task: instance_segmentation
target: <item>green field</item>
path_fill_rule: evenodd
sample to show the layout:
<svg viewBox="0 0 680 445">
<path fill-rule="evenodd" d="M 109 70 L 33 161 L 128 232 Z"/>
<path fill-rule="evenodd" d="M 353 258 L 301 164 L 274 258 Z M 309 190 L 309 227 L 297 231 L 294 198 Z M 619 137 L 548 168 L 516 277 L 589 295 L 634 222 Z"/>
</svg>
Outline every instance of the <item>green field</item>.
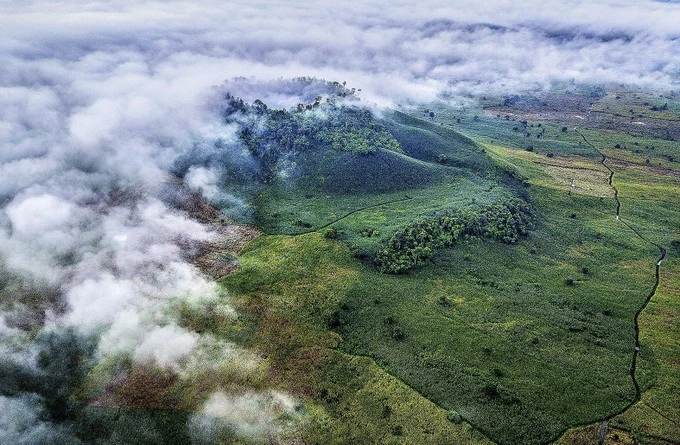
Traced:
<svg viewBox="0 0 680 445">
<path fill-rule="evenodd" d="M 299 173 L 292 177 L 278 178 L 254 198 L 255 216 L 252 222 L 269 234 L 287 234 L 292 235 L 334 229 L 336 237 L 350 246 L 358 257 L 367 258 L 373 257 L 380 245 L 387 241 L 397 230 L 416 220 L 472 204 L 484 205 L 503 201 L 523 191 L 512 178 L 496 166 L 476 143 L 451 130 L 395 112 L 389 115 L 383 122 L 400 144 L 403 154 L 379 149 L 370 153 L 339 152 L 320 147 L 316 150 L 300 154 L 294 159 Z"/>
<path fill-rule="evenodd" d="M 677 360 L 678 308 L 672 297 L 678 291 L 677 242 L 680 204 L 677 161 L 667 159 L 678 147 L 676 142 L 580 128 L 586 139 L 606 154 L 621 201 L 621 222 L 615 218 L 616 203 L 599 155 L 571 127 L 564 131 L 558 121 L 529 127 L 546 129 L 529 152 L 511 120 L 487 115 L 469 120 L 464 132 L 477 142 L 455 133 L 445 122 L 447 114 L 439 108 L 432 122 L 396 112 L 384 124 L 403 147 L 404 154 L 388 154 L 399 161 L 362 169 L 383 176 L 361 194 L 352 185 L 353 169 L 333 181 L 350 180 L 342 187 L 273 185 L 258 197 L 258 223 L 269 233 L 251 244 L 241 256 L 242 270 L 222 281 L 247 314 L 257 307 L 247 344 L 266 353 L 280 385 L 306 401 L 311 420 L 300 432 L 306 443 L 473 443 L 488 440 L 498 443 L 548 443 L 572 428 L 612 417 L 608 433 L 648 443 L 679 440 L 677 392 L 680 382 Z M 405 275 L 380 274 L 370 262 L 359 262 L 353 256 L 366 259 L 395 231 L 411 221 L 474 202 L 496 202 L 518 194 L 531 201 L 538 222 L 529 237 L 512 246 L 489 240 L 473 239 L 437 253 L 428 264 Z M 633 318 L 654 285 L 654 266 L 659 253 L 653 242 L 669 247 L 657 293 L 640 317 L 641 347 L 635 376 L 643 394 L 640 402 L 629 408 L 636 396 L 629 372 L 634 342 Z M 575 443 L 585 434 L 575 430 L 560 440 Z M 403 406 L 423 406 L 409 417 Z M 387 158 L 360 154 L 365 162 Z M 324 238 L 329 228 L 338 229 L 332 239 Z M 638 153 L 626 147 L 648 146 Z M 447 110 L 453 116 L 465 116 L 458 110 Z"/>
</svg>

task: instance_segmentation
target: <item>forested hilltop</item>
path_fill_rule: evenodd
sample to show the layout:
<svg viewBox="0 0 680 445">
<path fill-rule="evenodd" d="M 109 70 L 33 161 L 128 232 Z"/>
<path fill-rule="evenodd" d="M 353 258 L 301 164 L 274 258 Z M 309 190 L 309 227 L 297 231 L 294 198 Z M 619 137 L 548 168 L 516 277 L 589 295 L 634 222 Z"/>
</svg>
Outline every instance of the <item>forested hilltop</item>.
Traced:
<svg viewBox="0 0 680 445">
<path fill-rule="evenodd" d="M 489 237 L 509 244 L 528 234 L 531 217 L 521 182 L 495 164 L 475 142 L 452 130 L 431 123 L 434 112 L 425 120 L 415 120 L 406 114 L 384 109 L 379 115 L 358 97 L 357 90 L 347 88 L 344 84 L 309 78 L 296 78 L 276 86 L 284 90 L 303 90 L 310 101 L 287 107 L 269 105 L 259 98 L 248 102 L 229 91 L 223 91 L 219 111 L 226 127 L 235 129 L 237 141 L 248 161 L 223 156 L 219 162 L 225 172 L 224 185 L 243 197 L 253 211 L 251 221 L 269 233 L 295 234 L 316 231 L 350 246 L 356 257 L 374 263 L 382 272 L 401 273 L 423 264 L 439 250 L 475 236 Z M 379 227 L 369 221 L 376 212 L 392 213 Z M 235 151 L 234 145 L 216 141 L 215 148 L 224 152 Z"/>
</svg>

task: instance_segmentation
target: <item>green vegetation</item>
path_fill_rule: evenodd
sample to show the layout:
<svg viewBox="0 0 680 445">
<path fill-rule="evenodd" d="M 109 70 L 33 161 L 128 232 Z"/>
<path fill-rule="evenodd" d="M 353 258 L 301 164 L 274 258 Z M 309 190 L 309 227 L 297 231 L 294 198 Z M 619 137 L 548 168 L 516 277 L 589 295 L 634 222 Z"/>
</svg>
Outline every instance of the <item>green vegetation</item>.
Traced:
<svg viewBox="0 0 680 445">
<path fill-rule="evenodd" d="M 673 249 L 663 265 L 659 291 L 641 317 L 641 349 L 636 376 L 643 392 L 642 401 L 627 410 L 635 395 L 629 372 L 634 337 L 632 318 L 652 288 L 657 250 L 648 240 L 668 246 L 677 239 L 678 207 L 674 142 L 664 139 L 588 127 L 585 114 L 577 132 L 553 110 L 544 121 L 524 119 L 522 115 L 430 107 L 422 120 L 401 112 L 388 113 L 381 122 L 404 153 L 379 149 L 369 154 L 331 148 L 307 152 L 297 159 L 302 170 L 313 173 L 308 179 L 294 182 L 273 181 L 256 199 L 258 224 L 271 234 L 252 243 L 241 258 L 242 271 L 225 279 L 224 284 L 242 305 L 243 313 L 254 313 L 246 343 L 266 353 L 279 384 L 306 400 L 310 422 L 301 434 L 310 443 L 383 442 L 440 443 L 443 434 L 453 435 L 444 442 L 472 443 L 468 423 L 497 443 L 544 443 L 555 439 L 574 425 L 589 424 L 624 411 L 612 420 L 607 436 L 653 443 L 660 437 L 677 442 L 677 352 L 672 329 L 663 328 L 679 316 L 669 297 L 678 287 Z M 622 204 L 622 217 L 634 230 L 614 218 L 615 200 L 600 156 L 587 142 L 596 145 L 607 157 Z M 419 403 L 432 409 L 396 420 L 391 392 L 397 388 L 403 403 Z M 579 440 L 594 429 L 572 431 L 561 441 Z M 525 202 L 531 202 L 533 216 L 529 218 Z M 458 128 L 479 142 L 453 131 Z M 378 262 L 358 262 L 353 257 Z"/>
<path fill-rule="evenodd" d="M 378 149 L 398 152 L 402 152 L 399 144 L 373 116 L 369 110 L 355 105 L 337 104 L 336 99 L 348 95 L 344 91 L 326 98 L 325 103 L 319 95 L 312 104 L 301 104 L 293 110 L 277 109 L 269 109 L 266 104 L 257 100 L 251 105 L 245 103 L 240 99 L 227 94 L 225 98 L 226 104 L 223 112 L 225 123 L 239 125 L 241 138 L 250 154 L 259 162 L 263 172 L 263 179 L 265 183 L 271 182 L 284 168 L 289 158 L 311 150 L 322 151 L 328 148 L 339 151 L 361 154 L 375 153 Z"/>
<path fill-rule="evenodd" d="M 480 237 L 494 239 L 509 244 L 515 243 L 521 235 L 526 235 L 532 223 L 528 207 L 525 202 L 516 199 L 480 208 L 468 208 L 453 212 L 448 212 L 431 219 L 412 223 L 397 232 L 389 239 L 386 247 L 378 252 L 375 261 L 381 271 L 392 273 L 402 273 L 421 264 L 442 248 L 451 247 L 466 238 Z"/>
<path fill-rule="evenodd" d="M 295 237 L 283 236 L 262 237 L 251 243 L 241 257 L 242 271 L 224 278 L 222 282 L 230 290 L 233 300 L 249 318 L 246 322 L 253 327 L 244 343 L 264 353 L 270 363 L 270 380 L 308 402 L 304 407 L 310 418 L 299 434 L 306 443 L 391 443 L 398 440 L 416 443 L 438 443 L 451 441 L 472 444 L 489 442 L 466 423 L 450 421 L 446 412 L 380 367 L 370 358 L 343 353 L 337 348 L 343 339 L 330 328 L 339 326 L 344 296 L 360 279 L 365 268 L 351 257 L 350 250 L 341 243 L 328 241 L 318 234 L 309 234 Z"/>
<path fill-rule="evenodd" d="M 395 234 L 418 221 L 447 212 L 458 212 L 471 206 L 504 205 L 522 192 L 520 186 L 506 171 L 497 168 L 490 158 L 471 140 L 455 132 L 397 112 L 388 113 L 380 123 L 365 109 L 337 105 L 331 100 L 323 104 L 320 99 L 310 106 L 289 111 L 268 109 L 262 104 L 246 105 L 231 97 L 228 119 L 241 120 L 258 116 L 268 122 L 265 126 L 252 124 L 240 133 L 251 153 L 266 165 L 266 185 L 253 196 L 252 202 L 255 212 L 252 222 L 270 234 L 298 234 L 321 231 L 349 245 L 358 259 L 373 260 Z M 332 134 L 347 135 L 346 145 L 336 147 Z M 304 143 L 290 143 L 289 131 L 304 135 Z"/>
<path fill-rule="evenodd" d="M 670 99 L 618 97 L 598 91 L 530 98 L 511 97 L 484 99 L 479 107 L 457 109 L 431 104 L 425 110 L 386 112 L 380 119 L 356 104 L 351 91 L 336 83 L 330 96 L 289 110 L 272 110 L 259 100 L 250 105 L 228 96 L 224 121 L 241 127 L 240 140 L 254 164 L 226 165 L 227 171 L 258 183 L 244 192 L 255 213 L 250 220 L 265 232 L 239 253 L 240 270 L 220 280 L 239 316 L 238 320 L 185 306 L 178 307 L 178 324 L 259 353 L 258 372 L 237 373 L 227 363 L 190 378 L 126 363 L 119 370 L 126 378 L 106 389 L 107 364 L 92 368 L 86 358 L 94 351 L 76 351 L 81 358 L 55 373 L 66 378 L 41 383 L 30 376 L 15 385 L 38 385 L 51 403 L 69 406 L 70 424 L 95 438 L 94 428 L 123 442 L 180 443 L 189 441 L 184 425 L 213 388 L 275 388 L 292 395 L 303 421 L 273 440 L 315 444 L 376 443 L 442 443 L 491 444 L 594 443 L 601 420 L 608 418 L 607 443 L 680 443 L 678 336 L 680 273 L 680 210 L 678 144 L 666 135 L 631 131 L 630 117 L 607 114 L 618 100 L 642 101 L 631 109 L 647 118 L 676 116 L 677 103 Z M 667 248 L 658 289 L 640 317 L 640 349 L 635 376 L 642 392 L 639 402 L 629 372 L 635 339 L 633 319 L 654 286 L 657 243 Z M 86 408 L 77 400 L 97 398 L 122 409 Z M 615 217 L 616 202 L 607 167 L 611 168 L 621 207 L 620 220 Z M 137 415 L 149 434 L 125 426 Z M 72 353 L 67 344 L 53 343 L 67 360 Z M 237 443 L 244 439 L 225 435 L 222 443 Z M 13 290 L 7 288 L 0 296 L 10 302 Z M 575 110 L 559 111 L 573 101 Z"/>
<path fill-rule="evenodd" d="M 631 339 L 629 313 L 640 301 L 647 273 L 638 264 L 648 250 L 640 243 L 630 244 L 626 236 L 618 233 L 614 219 L 600 214 L 596 200 L 566 200 L 563 204 L 582 208 L 581 217 L 597 224 L 574 231 L 574 220 L 560 211 L 554 223 L 546 224 L 519 247 L 479 240 L 435 256 L 433 265 L 404 276 L 385 275 L 352 260 L 349 249 L 315 234 L 292 237 L 262 238 L 251 244 L 242 257 L 243 271 L 226 278 L 224 283 L 242 302 L 257 300 L 271 320 L 255 323 L 270 333 L 251 344 L 264 350 L 290 382 L 310 382 L 302 376 L 314 367 L 302 350 L 315 347 L 338 348 L 351 354 L 375 358 L 377 364 L 444 408 L 441 418 L 452 409 L 497 440 L 508 443 L 545 441 L 576 420 L 583 422 L 622 407 L 632 395 L 627 369 Z M 336 405 L 351 395 L 348 377 L 340 377 L 334 398 L 319 400 L 336 429 L 348 420 L 332 416 Z M 573 288 L 562 284 L 568 276 L 580 276 Z M 599 264 L 591 257 L 610 256 L 612 264 Z M 300 338 L 285 333 L 295 328 L 308 332 Z M 360 425 L 370 425 L 373 413 L 358 421 Z M 587 240 L 595 246 L 590 252 L 582 243 Z M 331 331 L 338 331 L 344 341 L 340 343 Z M 402 424 L 404 431 L 413 431 L 409 424 Z M 587 277 L 581 272 L 584 266 L 590 271 Z M 325 386 L 326 375 L 316 384 Z"/>
</svg>

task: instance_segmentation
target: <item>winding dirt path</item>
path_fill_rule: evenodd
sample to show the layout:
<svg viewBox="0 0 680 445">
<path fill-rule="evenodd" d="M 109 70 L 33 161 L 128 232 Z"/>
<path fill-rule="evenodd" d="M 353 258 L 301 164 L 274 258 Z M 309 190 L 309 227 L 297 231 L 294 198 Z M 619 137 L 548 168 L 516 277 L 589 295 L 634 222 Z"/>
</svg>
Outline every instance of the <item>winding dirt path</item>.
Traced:
<svg viewBox="0 0 680 445">
<path fill-rule="evenodd" d="M 321 226 L 302 232 L 296 234 L 293 236 L 303 235 L 322 230 L 350 216 L 359 212 L 378 207 L 394 203 L 407 201 L 412 199 L 414 199 L 406 194 L 404 198 L 403 198 L 386 201 L 363 207 L 356 209 L 344 214 Z"/>
<path fill-rule="evenodd" d="M 574 131 L 579 134 L 586 144 L 590 146 L 593 150 L 601 156 L 600 164 L 604 166 L 609 172 L 608 181 L 609 186 L 613 189 L 614 193 L 614 197 L 616 202 L 616 219 L 619 220 L 620 216 L 620 211 L 621 205 L 618 194 L 618 190 L 613 182 L 614 171 L 608 166 L 606 162 L 607 158 L 598 148 L 589 141 L 586 138 L 578 129 L 579 128 L 575 126 Z"/>
<path fill-rule="evenodd" d="M 619 199 L 618 190 L 613 182 L 614 171 L 606 164 L 607 157 L 594 145 L 575 127 L 574 131 L 578 133 L 587 145 L 588 145 L 602 157 L 600 162 L 609 172 L 608 183 L 613 190 L 616 203 L 616 210 L 615 214 L 617 221 L 619 221 L 629 229 L 639 238 L 645 242 L 654 246 L 658 249 L 659 253 L 655 266 L 655 281 L 649 293 L 640 307 L 635 313 L 633 320 L 635 335 L 631 363 L 629 370 L 630 378 L 635 390 L 635 398 L 626 406 L 617 412 L 610 415 L 601 422 L 598 434 L 598 442 L 600 445 L 604 444 L 605 440 L 607 425 L 610 419 L 623 413 L 640 401 L 642 392 L 636 377 L 637 364 L 637 360 L 640 350 L 639 334 L 640 336 L 639 318 L 641 314 L 646 308 L 654 296 L 659 285 L 660 281 L 660 267 L 666 255 L 666 249 L 662 246 L 647 238 L 634 227 L 626 221 L 620 218 L 621 203 Z"/>
</svg>

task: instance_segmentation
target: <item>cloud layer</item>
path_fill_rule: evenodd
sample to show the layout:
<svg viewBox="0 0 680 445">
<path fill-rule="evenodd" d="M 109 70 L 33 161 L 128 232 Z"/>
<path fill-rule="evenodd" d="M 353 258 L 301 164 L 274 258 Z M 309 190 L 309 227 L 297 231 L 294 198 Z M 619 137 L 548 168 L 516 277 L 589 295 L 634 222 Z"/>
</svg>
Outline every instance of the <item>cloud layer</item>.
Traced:
<svg viewBox="0 0 680 445">
<path fill-rule="evenodd" d="M 581 0 L 547 1 L 527 0 L 520 2 L 506 0 L 493 2 L 426 0 L 422 2 L 355 2 L 339 7 L 328 1 L 286 3 L 267 1 L 246 2 L 154 3 L 117 2 L 113 3 L 39 2 L 4 7 L 1 22 L 6 37 L 3 49 L 8 58 L 17 57 L 10 69 L 28 81 L 29 73 L 20 74 L 21 68 L 38 67 L 42 74 L 59 69 L 55 59 L 79 65 L 95 88 L 114 69 L 125 69 L 129 74 L 126 81 L 134 83 L 136 76 L 161 76 L 175 86 L 183 85 L 183 94 L 191 95 L 195 88 L 238 76 L 266 78 L 312 76 L 345 81 L 364 90 L 364 97 L 387 103 L 401 99 L 431 99 L 443 90 L 521 89 L 547 85 L 555 81 L 632 83 L 665 88 L 677 81 L 680 71 L 679 4 L 632 0 L 591 2 Z M 33 71 L 32 75 L 38 82 L 41 75 Z"/>
</svg>

